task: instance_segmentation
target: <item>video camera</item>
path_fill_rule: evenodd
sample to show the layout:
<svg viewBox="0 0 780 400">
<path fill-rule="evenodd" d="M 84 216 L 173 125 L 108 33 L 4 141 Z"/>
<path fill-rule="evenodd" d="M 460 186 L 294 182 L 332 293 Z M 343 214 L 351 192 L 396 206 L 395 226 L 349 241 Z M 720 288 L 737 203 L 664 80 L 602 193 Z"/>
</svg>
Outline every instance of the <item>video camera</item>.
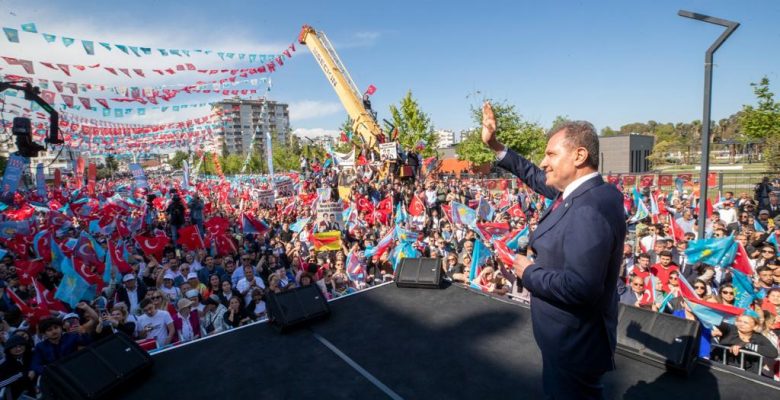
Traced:
<svg viewBox="0 0 780 400">
<path fill-rule="evenodd" d="M 59 114 L 55 109 L 39 96 L 40 92 L 39 88 L 27 83 L 23 86 L 17 85 L 10 82 L 0 82 L 0 93 L 8 89 L 13 89 L 24 92 L 24 99 L 35 102 L 49 114 L 49 120 L 50 130 L 45 142 L 52 144 L 64 144 L 63 140 L 59 138 L 58 132 L 59 122 Z M 16 117 L 13 121 L 12 132 L 16 137 L 16 144 L 19 156 L 28 157 L 37 157 L 38 153 L 46 148 L 32 140 L 32 124 L 29 118 L 23 117 Z"/>
</svg>

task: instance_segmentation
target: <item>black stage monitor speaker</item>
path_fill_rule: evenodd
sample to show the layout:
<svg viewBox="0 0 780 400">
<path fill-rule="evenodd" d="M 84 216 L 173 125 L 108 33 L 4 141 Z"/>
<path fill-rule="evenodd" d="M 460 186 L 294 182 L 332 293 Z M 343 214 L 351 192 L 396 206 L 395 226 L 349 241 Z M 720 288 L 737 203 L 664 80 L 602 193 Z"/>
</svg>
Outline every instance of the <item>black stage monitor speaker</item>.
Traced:
<svg viewBox="0 0 780 400">
<path fill-rule="evenodd" d="M 151 356 L 134 341 L 122 333 L 117 333 L 99 341 L 46 367 L 42 377 L 42 385 L 44 397 L 48 399 L 104 399 L 115 398 L 115 393 L 128 385 L 136 384 L 141 379 L 148 376 L 153 362 Z"/>
<path fill-rule="evenodd" d="M 270 292 L 267 303 L 269 318 L 269 324 L 283 332 L 297 326 L 303 325 L 312 321 L 327 318 L 330 314 L 329 306 L 325 297 L 320 291 L 316 284 L 302 287 L 279 293 Z"/>
<path fill-rule="evenodd" d="M 678 318 L 674 316 L 623 304 L 619 304 L 619 309 L 617 333 L 617 347 L 625 354 L 638 360 L 665 367 L 671 370 L 687 375 L 694 369 L 698 355 L 701 328 L 699 322 Z"/>
<path fill-rule="evenodd" d="M 397 272 L 396 283 L 398 287 L 435 288 L 440 288 L 442 283 L 442 274 L 441 259 L 431 258 L 406 258 L 402 260 Z"/>
</svg>

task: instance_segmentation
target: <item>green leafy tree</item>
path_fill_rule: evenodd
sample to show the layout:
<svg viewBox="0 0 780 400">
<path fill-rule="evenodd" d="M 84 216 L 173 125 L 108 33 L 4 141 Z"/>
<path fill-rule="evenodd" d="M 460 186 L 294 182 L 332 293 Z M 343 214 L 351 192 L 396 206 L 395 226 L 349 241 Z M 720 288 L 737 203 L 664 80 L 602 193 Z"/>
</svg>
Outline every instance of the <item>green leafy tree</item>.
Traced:
<svg viewBox="0 0 780 400">
<path fill-rule="evenodd" d="M 773 101 L 774 93 L 770 91 L 769 80 L 765 75 L 759 83 L 751 83 L 758 102 L 757 106 L 747 105 L 743 105 L 742 114 L 739 119 L 740 124 L 745 135 L 752 139 L 763 139 L 765 142 L 763 146 L 763 151 L 766 162 L 774 169 L 780 169 L 780 103 Z"/>
<path fill-rule="evenodd" d="M 619 131 L 613 130 L 611 127 L 607 126 L 601 130 L 601 136 L 605 137 L 616 136 L 621 134 L 621 132 Z"/>
<path fill-rule="evenodd" d="M 433 126 L 428 115 L 422 111 L 417 101 L 413 98 L 411 90 L 401 99 L 399 106 L 391 105 L 390 110 L 393 125 L 398 131 L 398 140 L 404 150 L 412 150 L 421 139 L 427 144 L 421 153 L 425 157 L 429 157 L 436 154 L 436 145 L 437 137 L 434 131 Z M 391 133 L 392 127 L 386 126 L 386 131 Z"/>
<path fill-rule="evenodd" d="M 7 159 L 6 157 L 0 156 L 0 174 L 4 174 L 7 163 Z"/>
<path fill-rule="evenodd" d="M 183 162 L 188 159 L 188 154 L 182 151 L 176 151 L 170 162 L 170 165 L 175 169 L 179 169 L 183 168 Z"/>
<path fill-rule="evenodd" d="M 535 162 L 542 160 L 547 140 L 544 130 L 541 126 L 535 123 L 524 121 L 513 105 L 502 102 L 490 101 L 496 118 L 496 137 L 501 143 Z M 496 160 L 493 152 L 484 145 L 481 139 L 482 121 L 482 106 L 471 108 L 472 119 L 475 125 L 458 145 L 456 151 L 459 158 L 470 162 L 476 165 L 479 165 Z"/>
</svg>

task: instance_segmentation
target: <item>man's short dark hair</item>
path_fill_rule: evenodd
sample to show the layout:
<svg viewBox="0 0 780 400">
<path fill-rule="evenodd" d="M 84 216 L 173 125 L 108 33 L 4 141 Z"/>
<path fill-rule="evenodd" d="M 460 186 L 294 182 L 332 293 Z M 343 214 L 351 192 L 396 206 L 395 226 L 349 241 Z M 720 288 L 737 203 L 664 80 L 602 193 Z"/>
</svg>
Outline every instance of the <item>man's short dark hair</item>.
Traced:
<svg viewBox="0 0 780 400">
<path fill-rule="evenodd" d="M 772 271 L 772 269 L 766 266 L 761 266 L 757 268 L 756 269 L 756 274 L 760 274 L 761 272 L 768 271 Z"/>
<path fill-rule="evenodd" d="M 590 122 L 584 121 L 576 121 L 564 120 L 554 125 L 548 133 L 548 138 L 561 131 L 565 131 L 565 142 L 572 148 L 584 147 L 588 152 L 588 158 L 585 164 L 595 169 L 598 169 L 599 163 L 599 142 L 598 135 L 595 128 Z"/>
<path fill-rule="evenodd" d="M 153 300 L 150 298 L 146 298 L 142 300 L 139 305 L 141 309 L 142 309 L 146 308 L 149 304 L 153 304 Z"/>
<path fill-rule="evenodd" d="M 643 252 L 638 255 L 638 258 L 645 258 L 649 260 L 650 259 L 650 255 L 648 253 L 644 252 Z"/>
<path fill-rule="evenodd" d="M 38 326 L 39 332 L 45 333 L 50 327 L 54 326 L 58 326 L 62 327 L 64 322 L 60 319 L 55 317 L 50 317 L 44 319 L 40 321 Z"/>
<path fill-rule="evenodd" d="M 672 257 L 672 253 L 669 251 L 662 251 L 658 254 L 659 256 L 660 257 Z"/>
</svg>

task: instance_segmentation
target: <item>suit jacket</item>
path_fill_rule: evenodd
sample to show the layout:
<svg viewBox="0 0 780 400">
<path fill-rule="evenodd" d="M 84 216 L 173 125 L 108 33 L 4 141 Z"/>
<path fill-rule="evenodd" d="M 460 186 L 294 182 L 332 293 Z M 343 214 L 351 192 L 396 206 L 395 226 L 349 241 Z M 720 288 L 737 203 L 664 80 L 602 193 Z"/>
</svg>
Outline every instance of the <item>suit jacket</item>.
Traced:
<svg viewBox="0 0 780 400">
<path fill-rule="evenodd" d="M 115 295 L 114 302 L 123 302 L 129 309 L 131 306 L 128 294 L 126 288 L 122 285 L 117 288 Z M 139 304 L 145 298 L 147 291 L 146 285 L 142 284 L 139 279 L 137 282 L 137 300 Z"/>
<path fill-rule="evenodd" d="M 529 246 L 536 255 L 535 263 L 526 269 L 522 277 L 522 285 L 532 293 L 531 308 L 534 336 L 541 350 L 544 362 L 573 371 L 601 372 L 614 369 L 618 304 L 617 282 L 627 228 L 622 196 L 615 186 L 605 184 L 601 177 L 597 176 L 585 182 L 575 190 L 555 210 L 549 209 L 543 214 L 535 231 L 530 234 Z M 498 165 L 512 172 L 535 191 L 549 198 L 556 198 L 561 194 L 554 188 L 546 185 L 545 173 L 532 163 L 510 149 Z"/>
<path fill-rule="evenodd" d="M 619 302 L 631 306 L 635 306 L 636 302 L 642 298 L 641 294 L 638 299 L 636 295 L 630 288 L 626 289 L 621 295 L 620 293 Z"/>
</svg>

